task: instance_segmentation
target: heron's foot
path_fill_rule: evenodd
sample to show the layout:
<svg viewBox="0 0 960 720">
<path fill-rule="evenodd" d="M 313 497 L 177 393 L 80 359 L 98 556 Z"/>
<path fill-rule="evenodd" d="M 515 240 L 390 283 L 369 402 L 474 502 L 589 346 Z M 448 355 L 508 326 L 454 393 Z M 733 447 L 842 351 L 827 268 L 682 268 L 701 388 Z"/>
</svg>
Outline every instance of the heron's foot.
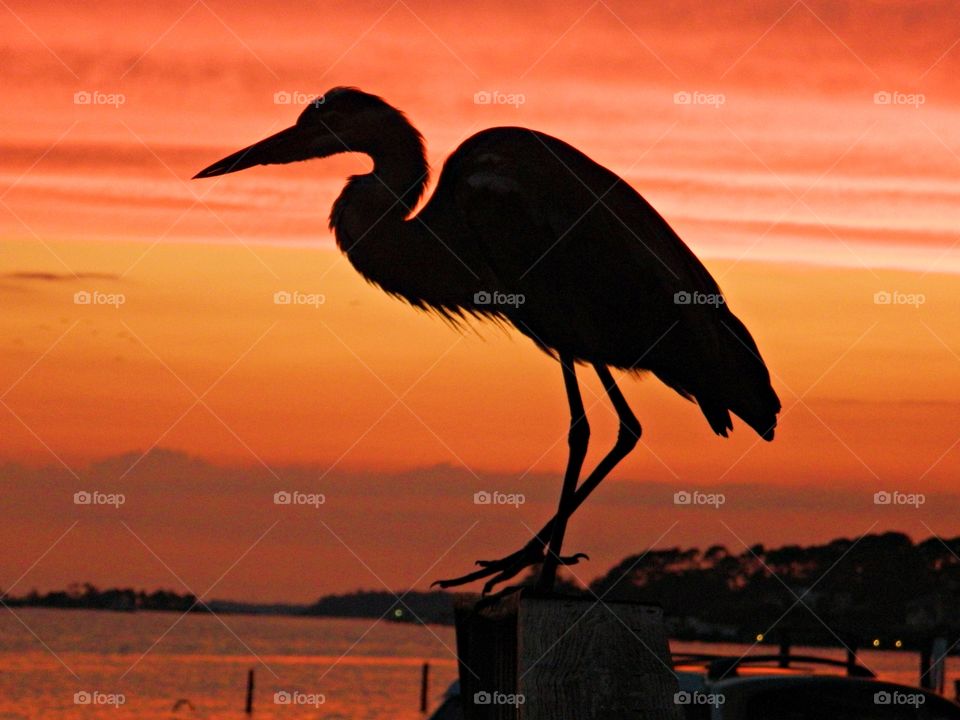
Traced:
<svg viewBox="0 0 960 720">
<path fill-rule="evenodd" d="M 487 597 L 496 586 L 513 578 L 527 568 L 543 563 L 546 556 L 546 544 L 535 538 L 518 551 L 501 559 L 493 561 L 478 560 L 476 564 L 482 569 L 456 578 L 436 581 L 432 584 L 441 588 L 454 587 L 489 578 L 485 583 L 482 592 L 483 596 Z M 574 565 L 589 557 L 583 553 L 577 553 L 573 555 L 559 558 L 557 564 L 563 566 Z M 497 594 L 496 597 L 520 589 L 520 586 L 513 586 Z"/>
</svg>

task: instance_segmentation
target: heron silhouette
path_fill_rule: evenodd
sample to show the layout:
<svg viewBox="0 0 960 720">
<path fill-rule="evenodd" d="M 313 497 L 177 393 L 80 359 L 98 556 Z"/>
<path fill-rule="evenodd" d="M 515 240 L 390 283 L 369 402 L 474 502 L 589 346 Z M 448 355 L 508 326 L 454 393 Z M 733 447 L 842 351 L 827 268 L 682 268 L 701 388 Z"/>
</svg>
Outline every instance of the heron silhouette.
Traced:
<svg viewBox="0 0 960 720">
<path fill-rule="evenodd" d="M 423 138 L 403 113 L 378 97 L 354 88 L 336 87 L 306 106 L 295 125 L 228 156 L 197 173 L 196 178 L 213 177 L 260 165 L 294 162 L 352 152 L 370 155 L 373 171 L 350 177 L 332 208 L 329 222 L 339 248 L 364 278 L 416 308 L 435 313 L 457 324 L 474 317 L 510 324 L 560 363 L 570 414 L 569 451 L 556 514 L 523 548 L 499 560 L 478 562 L 479 571 L 436 583 L 445 588 L 485 579 L 484 595 L 530 566 L 541 565 L 536 588 L 547 593 L 554 587 L 558 566 L 577 564 L 586 554 L 561 554 L 568 519 L 637 443 L 642 429 L 609 370 L 649 371 L 682 396 L 697 403 L 713 431 L 725 437 L 732 428 L 732 412 L 768 441 L 773 439 L 780 403 L 753 338 L 727 305 L 714 278 L 668 224 L 628 183 L 568 144 L 543 133 L 519 127 L 494 127 L 471 136 L 446 160 L 431 199 L 414 215 L 429 178 Z M 576 371 L 577 364 L 593 366 L 620 421 L 615 444 L 578 486 L 590 435 Z"/>
</svg>

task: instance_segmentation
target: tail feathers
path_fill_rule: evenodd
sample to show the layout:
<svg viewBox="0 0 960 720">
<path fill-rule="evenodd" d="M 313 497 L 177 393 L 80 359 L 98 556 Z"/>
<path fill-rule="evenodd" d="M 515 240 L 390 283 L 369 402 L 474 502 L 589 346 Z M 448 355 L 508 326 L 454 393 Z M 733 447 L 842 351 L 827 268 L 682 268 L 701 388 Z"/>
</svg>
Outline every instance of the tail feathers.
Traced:
<svg viewBox="0 0 960 720">
<path fill-rule="evenodd" d="M 728 432 L 733 430 L 732 420 L 727 408 L 720 404 L 707 402 L 697 401 L 711 428 L 716 434 L 724 437 L 728 437 Z"/>
<path fill-rule="evenodd" d="M 769 373 L 748 330 L 732 313 L 727 312 L 720 322 L 721 326 L 714 336 L 716 342 L 709 352 L 703 347 L 687 347 L 686 361 L 653 370 L 660 379 L 683 396 L 696 401 L 715 434 L 726 437 L 733 428 L 731 413 L 737 415 L 765 440 L 769 441 L 773 439 L 781 404 L 771 385 Z"/>
<path fill-rule="evenodd" d="M 771 385 L 769 372 L 750 333 L 739 319 L 731 313 L 721 321 L 726 337 L 721 336 L 721 351 L 716 368 L 715 392 L 708 398 L 698 399 L 709 422 L 716 433 L 726 436 L 726 431 L 732 428 L 728 410 L 742 419 L 765 440 L 769 441 L 773 439 L 781 404 Z"/>
<path fill-rule="evenodd" d="M 727 408 L 709 403 L 700 403 L 701 409 L 714 432 L 724 437 L 728 437 L 728 431 L 733 429 L 730 413 L 731 411 L 743 420 L 763 439 L 767 441 L 773 441 L 777 424 L 777 415 L 780 408 L 779 401 L 771 387 L 770 392 L 774 400 L 766 400 L 767 407 L 758 412 L 752 409 L 733 407 Z"/>
</svg>

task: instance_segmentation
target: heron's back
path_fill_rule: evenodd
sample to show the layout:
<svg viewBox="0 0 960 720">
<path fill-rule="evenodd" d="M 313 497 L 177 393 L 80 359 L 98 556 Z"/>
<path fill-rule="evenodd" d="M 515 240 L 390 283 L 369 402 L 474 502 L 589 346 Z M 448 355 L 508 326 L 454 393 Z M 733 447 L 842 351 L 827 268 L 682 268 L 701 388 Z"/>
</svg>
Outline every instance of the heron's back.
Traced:
<svg viewBox="0 0 960 720">
<path fill-rule="evenodd" d="M 732 426 L 729 412 L 737 414 L 766 439 L 772 438 L 780 405 L 766 367 L 748 330 L 730 311 L 713 277 L 661 216 L 626 182 L 570 145 L 546 135 L 521 128 L 493 128 L 471 137 L 447 161 L 434 196 L 421 215 L 426 222 L 456 214 L 458 229 L 447 237 L 455 253 L 484 258 L 484 274 L 495 287 L 483 288 L 492 299 L 498 293 L 509 302 L 492 307 L 481 305 L 469 310 L 499 312 L 546 351 L 630 370 L 648 370 L 686 397 L 696 399 L 715 432 L 725 435 Z"/>
</svg>

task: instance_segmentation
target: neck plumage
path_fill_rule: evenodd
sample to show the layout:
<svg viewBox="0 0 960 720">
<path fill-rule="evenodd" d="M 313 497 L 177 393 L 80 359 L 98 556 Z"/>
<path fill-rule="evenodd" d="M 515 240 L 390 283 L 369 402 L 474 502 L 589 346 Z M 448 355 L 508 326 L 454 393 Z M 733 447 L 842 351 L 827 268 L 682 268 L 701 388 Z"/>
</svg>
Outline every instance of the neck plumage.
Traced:
<svg viewBox="0 0 960 720">
<path fill-rule="evenodd" d="M 387 138 L 359 146 L 355 149 L 369 155 L 375 164 L 370 174 L 352 176 L 333 206 L 330 218 L 330 228 L 334 230 L 339 248 L 349 256 L 363 251 L 361 239 L 385 228 L 395 232 L 412 211 L 425 189 L 429 175 L 422 135 L 402 116 L 395 122 Z"/>
<path fill-rule="evenodd" d="M 427 228 L 421 218 L 409 218 L 425 189 L 429 175 L 422 135 L 401 115 L 393 127 L 384 129 L 384 138 L 358 150 L 371 156 L 374 164 L 372 173 L 351 177 L 332 207 L 330 222 L 338 246 L 358 272 L 387 292 L 401 297 L 416 306 L 437 310 L 446 315 L 469 303 L 475 291 L 476 276 L 436 238 L 439 228 Z"/>
</svg>

